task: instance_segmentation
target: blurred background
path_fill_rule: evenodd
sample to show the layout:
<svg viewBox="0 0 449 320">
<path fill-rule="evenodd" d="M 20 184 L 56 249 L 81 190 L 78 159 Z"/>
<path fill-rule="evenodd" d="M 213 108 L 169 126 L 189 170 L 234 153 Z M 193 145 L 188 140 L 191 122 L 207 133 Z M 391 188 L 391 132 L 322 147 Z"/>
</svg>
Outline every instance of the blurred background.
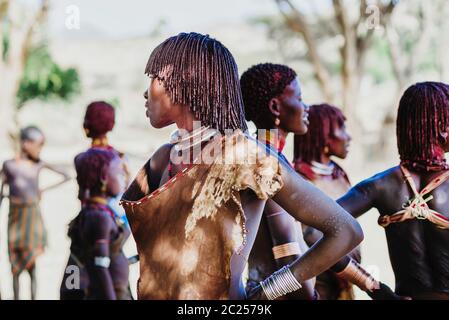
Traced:
<svg viewBox="0 0 449 320">
<path fill-rule="evenodd" d="M 167 141 L 173 127 L 157 130 L 151 127 L 145 115 L 143 93 L 150 83 L 143 70 L 153 48 L 166 38 L 183 31 L 193 31 L 208 34 L 224 43 L 234 55 L 241 73 L 253 64 L 267 62 L 287 64 L 295 69 L 300 78 L 304 99 L 308 104 L 330 102 L 343 109 L 353 138 L 349 157 L 340 163 L 347 171 L 353 183 L 398 163 L 394 125 L 398 101 L 405 87 L 415 82 L 429 80 L 448 82 L 449 76 L 449 20 L 449 3 L 445 0 L 418 1 L 315 0 L 292 1 L 276 0 L 167 0 L 161 1 L 146 0 L 0 0 L 0 162 L 13 157 L 16 151 L 18 128 L 28 125 L 37 125 L 45 132 L 47 141 L 41 157 L 48 162 L 64 166 L 74 178 L 73 157 L 90 146 L 81 128 L 86 105 L 93 100 L 106 100 L 116 107 L 116 126 L 110 137 L 110 143 L 129 157 L 133 175 L 160 144 Z M 37 263 L 38 299 L 58 299 L 60 283 L 68 257 L 70 244 L 66 235 L 68 222 L 79 212 L 76 181 L 72 181 L 45 194 L 40 205 L 49 236 L 49 246 Z M 377 224 L 378 212 L 370 211 L 359 219 L 365 232 L 365 240 L 362 246 L 363 265 L 382 281 L 395 288 L 383 230 Z M 0 209 L 0 288 L 3 299 L 12 299 L 12 282 L 7 253 L 7 200 Z M 24 272 L 21 299 L 30 299 L 28 275 Z M 134 294 L 138 273 L 138 264 L 131 267 L 131 283 Z M 132 238 L 125 247 L 127 256 L 137 253 Z M 292 137 L 288 138 L 286 149 L 287 158 L 293 159 Z M 43 174 L 41 184 L 45 186 L 57 178 L 49 174 Z M 368 299 L 364 293 L 357 291 L 358 299 Z"/>
</svg>

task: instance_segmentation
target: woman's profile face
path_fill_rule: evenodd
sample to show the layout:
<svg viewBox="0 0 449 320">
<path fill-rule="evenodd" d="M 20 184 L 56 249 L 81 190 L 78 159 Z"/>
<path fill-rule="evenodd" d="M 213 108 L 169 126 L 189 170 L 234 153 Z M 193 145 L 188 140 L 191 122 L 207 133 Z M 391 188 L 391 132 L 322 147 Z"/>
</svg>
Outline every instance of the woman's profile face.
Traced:
<svg viewBox="0 0 449 320">
<path fill-rule="evenodd" d="M 346 158 L 349 151 L 350 142 L 352 138 L 347 132 L 345 124 L 341 126 L 337 126 L 328 142 L 329 154 L 331 156 L 335 156 L 342 159 Z"/>
<path fill-rule="evenodd" d="M 166 91 L 162 81 L 156 77 L 151 77 L 150 84 L 148 90 L 144 92 L 146 115 L 150 120 L 151 125 L 156 128 L 162 128 L 167 126 L 173 124 L 179 112 L 179 108 L 171 102 L 171 100 Z"/>
<path fill-rule="evenodd" d="M 309 123 L 308 118 L 308 106 L 303 102 L 301 88 L 298 80 L 295 79 L 285 88 L 283 92 L 278 98 L 280 105 L 279 115 L 280 123 L 280 128 L 287 132 L 291 132 L 302 135 L 307 132 Z"/>
</svg>

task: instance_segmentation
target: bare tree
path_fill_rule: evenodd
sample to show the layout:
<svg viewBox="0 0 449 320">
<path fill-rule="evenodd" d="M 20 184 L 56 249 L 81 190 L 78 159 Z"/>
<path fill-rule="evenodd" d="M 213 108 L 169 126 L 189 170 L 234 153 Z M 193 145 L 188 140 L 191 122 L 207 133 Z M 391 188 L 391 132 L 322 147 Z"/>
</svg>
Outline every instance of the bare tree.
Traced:
<svg viewBox="0 0 449 320">
<path fill-rule="evenodd" d="M 386 45 L 391 67 L 391 75 L 396 85 L 396 93 L 391 100 L 391 104 L 384 116 L 382 122 L 383 129 L 380 133 L 374 149 L 383 150 L 394 145 L 390 135 L 394 134 L 394 126 L 398 101 L 401 93 L 412 81 L 421 80 L 415 77 L 423 72 L 423 64 L 431 62 L 440 80 L 444 81 L 449 64 L 446 54 L 449 44 L 440 37 L 449 31 L 447 20 L 447 0 L 422 1 L 412 0 L 400 2 L 396 0 L 387 1 L 375 0 L 369 1 L 331 0 L 333 15 L 327 16 L 323 13 L 315 13 L 304 5 L 313 3 L 302 1 L 296 5 L 290 0 L 275 0 L 287 29 L 297 34 L 304 42 L 308 51 L 306 56 L 314 71 L 314 75 L 326 100 L 335 103 L 340 103 L 348 118 L 351 129 L 357 136 L 364 133 L 356 116 L 360 87 L 363 77 L 366 72 L 365 59 L 370 48 L 379 40 Z M 341 40 L 338 53 L 339 62 L 338 74 L 340 78 L 340 92 L 336 92 L 332 82 L 332 74 L 318 47 L 326 39 L 318 32 L 327 32 L 329 40 L 337 37 Z M 368 16 L 377 12 L 380 17 L 376 27 L 381 28 L 375 37 L 375 28 L 371 28 L 366 24 Z M 358 14 L 355 14 L 354 4 L 358 6 Z"/>
<path fill-rule="evenodd" d="M 440 33 L 444 34 L 444 24 L 446 20 L 445 9 L 448 3 L 444 0 L 434 1 L 412 1 L 404 2 L 392 15 L 391 23 L 385 26 L 386 35 L 393 74 L 397 86 L 396 95 L 392 101 L 392 105 L 388 110 L 384 117 L 382 125 L 384 129 L 379 140 L 380 148 L 385 148 L 391 139 L 390 136 L 394 131 L 394 127 L 398 101 L 404 89 L 414 81 L 417 73 L 420 69 L 420 65 L 433 51 L 437 54 L 435 61 L 440 80 L 444 82 L 445 64 L 448 58 L 443 58 L 443 53 L 447 47 L 447 41 L 441 41 L 440 37 Z M 400 22 L 408 17 L 413 18 L 414 23 L 410 23 L 405 26 L 401 26 Z"/>
<path fill-rule="evenodd" d="M 48 0 L 41 0 L 36 11 L 29 17 L 24 17 L 22 9 L 18 1 L 4 0 L 0 0 L 0 115 L 0 145 L 7 141 L 8 136 L 14 135 L 17 128 L 15 124 L 15 108 L 16 104 L 15 100 L 23 73 L 36 28 L 45 20 L 47 15 L 49 2 Z"/>
<path fill-rule="evenodd" d="M 368 28 L 365 21 L 368 13 L 369 5 L 367 0 L 360 0 L 358 17 L 351 19 L 348 13 L 351 11 L 349 6 L 344 0 L 333 0 L 332 5 L 334 13 L 330 19 L 321 19 L 321 22 L 325 21 L 329 24 L 333 24 L 337 26 L 337 33 L 343 40 L 339 49 L 339 53 L 341 65 L 339 72 L 341 79 L 341 105 L 349 119 L 350 124 L 355 131 L 360 131 L 355 118 L 355 109 L 361 81 L 365 68 L 365 58 L 367 51 L 372 44 L 372 40 L 375 26 Z M 301 36 L 307 46 L 308 52 L 307 57 L 314 69 L 314 75 L 321 88 L 325 99 L 330 102 L 335 102 L 335 90 L 331 85 L 331 79 L 330 72 L 318 50 L 318 44 L 315 36 L 310 26 L 313 22 L 308 19 L 309 17 L 302 13 L 298 6 L 294 5 L 291 0 L 275 0 L 281 14 L 284 18 L 287 27 Z M 377 5 L 380 25 L 387 25 L 391 15 L 398 1 L 378 2 Z"/>
</svg>

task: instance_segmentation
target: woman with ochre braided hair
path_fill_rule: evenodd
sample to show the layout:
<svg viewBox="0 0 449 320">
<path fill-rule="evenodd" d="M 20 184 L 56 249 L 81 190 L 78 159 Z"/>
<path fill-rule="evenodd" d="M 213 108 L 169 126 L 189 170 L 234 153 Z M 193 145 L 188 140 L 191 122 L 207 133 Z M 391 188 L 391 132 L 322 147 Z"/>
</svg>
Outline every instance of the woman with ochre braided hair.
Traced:
<svg viewBox="0 0 449 320">
<path fill-rule="evenodd" d="M 404 93 L 400 100 L 397 117 L 397 143 L 400 159 L 400 164 L 361 182 L 351 189 L 348 193 L 338 200 L 339 204 L 348 210 L 353 216 L 358 217 L 372 208 L 376 208 L 380 214 L 378 222 L 385 229 L 390 258 L 396 281 L 395 292 L 400 295 L 408 296 L 414 299 L 449 299 L 449 168 L 444 155 L 449 151 L 449 85 L 438 82 L 422 82 L 410 86 Z"/>
<path fill-rule="evenodd" d="M 122 161 L 123 168 L 126 175 L 125 184 L 129 185 L 130 175 L 127 160 L 124 154 L 118 151 L 110 145 L 107 135 L 114 128 L 115 122 L 115 108 L 110 104 L 103 101 L 94 101 L 87 106 L 83 122 L 84 131 L 87 137 L 91 139 L 91 149 L 98 149 L 110 151 L 116 153 Z M 85 298 L 86 290 L 89 284 L 89 278 L 84 266 L 80 261 L 76 254 L 78 249 L 74 247 L 78 244 L 72 241 L 71 245 L 70 254 L 60 290 L 60 300 L 80 300 Z M 116 218 L 120 219 L 124 227 L 129 228 L 128 222 L 123 208 L 119 206 L 119 200 L 123 194 L 119 194 L 114 197 L 108 197 L 108 210 L 112 210 Z M 79 289 L 75 289 L 67 286 L 66 280 L 70 275 L 70 266 L 77 266 L 79 271 L 80 283 Z M 79 196 L 83 207 L 85 203 L 83 191 Z"/>
<path fill-rule="evenodd" d="M 111 150 L 117 153 L 122 160 L 124 169 L 126 174 L 126 185 L 128 185 L 130 181 L 130 175 L 128 163 L 128 160 L 125 154 L 119 151 L 109 144 L 109 142 L 107 134 L 112 131 L 115 125 L 115 108 L 110 104 L 103 101 L 94 101 L 87 106 L 83 124 L 84 131 L 87 137 L 91 139 L 91 148 L 96 148 L 108 150 Z M 118 205 L 121 195 L 118 195 L 118 197 L 109 199 L 109 205 L 117 217 L 119 217 L 128 227 L 128 222 L 124 210 Z"/>
<path fill-rule="evenodd" d="M 125 187 L 125 179 L 126 175 L 120 157 L 112 150 L 106 150 L 92 148 L 78 155 L 75 159 L 75 165 L 77 173 L 77 180 L 83 205 L 80 214 L 70 223 L 69 234 L 72 241 L 71 253 L 75 255 L 78 263 L 84 267 L 88 277 L 87 288 L 82 292 L 76 291 L 70 292 L 69 283 L 70 279 L 64 278 L 62 287 L 66 287 L 68 295 L 73 294 L 72 299 L 81 298 L 92 300 L 128 300 L 132 298 L 129 290 L 128 281 L 129 269 L 127 260 L 122 250 L 123 245 L 130 234 L 129 229 L 125 227 L 120 219 L 116 217 L 108 205 L 108 199 L 122 193 Z M 80 296 L 76 297 L 77 292 Z"/>
<path fill-rule="evenodd" d="M 176 123 L 178 129 L 172 136 L 171 142 L 160 147 L 140 171 L 137 177 L 125 194 L 122 201 L 136 242 L 140 258 L 140 278 L 138 284 L 138 299 L 241 299 L 246 297 L 242 281 L 242 274 L 258 228 L 266 200 L 272 198 L 295 218 L 322 231 L 324 236 L 313 248 L 290 265 L 282 268 L 261 282 L 249 295 L 253 299 L 273 299 L 301 288 L 301 284 L 330 267 L 359 243 L 363 236 L 357 222 L 329 198 L 298 175 L 275 154 L 247 135 L 241 92 L 236 64 L 230 52 L 219 42 L 205 35 L 194 33 L 183 33 L 165 40 L 151 54 L 145 71 L 151 78 L 148 90 L 145 94 L 147 114 L 153 127 L 160 128 Z"/>
<path fill-rule="evenodd" d="M 314 116 L 309 115 L 314 108 L 309 108 L 303 103 L 301 89 L 295 71 L 286 66 L 268 63 L 253 66 L 241 75 L 241 85 L 247 119 L 254 122 L 258 130 L 258 139 L 276 150 L 279 156 L 285 159 L 282 152 L 288 132 L 293 132 L 298 135 L 312 135 L 321 124 L 317 124 Z M 269 199 L 266 204 L 254 246 L 249 259 L 249 288 L 260 281 L 279 267 L 293 261 L 305 252 L 302 236 L 301 224 L 296 224 L 283 208 Z M 393 299 L 398 298 L 389 288 L 375 280 L 351 259 L 347 256 L 331 268 L 340 271 L 345 269 L 342 275 L 343 278 L 358 285 L 375 299 Z M 319 297 L 309 286 L 308 290 L 288 295 L 292 299 L 309 299 Z M 272 256 L 266 253 L 272 251 Z M 320 299 L 323 299 L 319 290 Z"/>
<path fill-rule="evenodd" d="M 331 158 L 336 157 L 344 160 L 348 153 L 351 138 L 346 129 L 345 123 L 346 119 L 341 110 L 328 104 L 310 105 L 309 116 L 309 131 L 303 135 L 295 135 L 294 142 L 294 168 L 303 177 L 311 182 L 332 198 L 336 199 L 347 192 L 351 186 L 347 173 Z M 354 293 L 350 281 L 346 280 L 344 274 L 338 274 L 330 269 L 317 277 L 316 288 L 320 295 L 320 299 L 327 300 L 354 300 Z M 312 227 L 303 226 L 306 243 L 311 246 L 321 237 L 321 233 Z M 361 263 L 360 249 L 356 248 L 349 256 L 353 259 L 352 263 Z M 366 288 L 361 288 L 368 292 Z"/>
<path fill-rule="evenodd" d="M 335 157 L 341 159 L 346 159 L 348 152 L 351 138 L 346 129 L 345 123 L 346 119 L 341 110 L 328 104 L 310 105 L 309 116 L 309 131 L 303 135 L 295 135 L 294 142 L 294 166 L 296 171 L 323 191 L 334 199 L 338 198 L 347 192 L 351 186 L 350 182 L 346 173 L 333 159 Z"/>
</svg>

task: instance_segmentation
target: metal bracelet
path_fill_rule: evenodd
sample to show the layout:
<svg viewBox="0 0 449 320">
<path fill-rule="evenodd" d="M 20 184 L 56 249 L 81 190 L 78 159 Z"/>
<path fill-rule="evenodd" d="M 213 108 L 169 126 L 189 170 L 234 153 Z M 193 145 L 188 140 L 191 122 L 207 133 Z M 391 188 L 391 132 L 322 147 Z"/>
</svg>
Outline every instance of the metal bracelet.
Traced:
<svg viewBox="0 0 449 320">
<path fill-rule="evenodd" d="M 336 274 L 351 282 L 363 290 L 372 292 L 374 290 L 379 289 L 379 282 L 361 266 L 361 265 L 351 258 L 348 264 L 345 269 Z"/>
<path fill-rule="evenodd" d="M 269 277 L 260 283 L 262 289 L 269 300 L 273 300 L 277 298 L 285 295 L 291 292 L 301 289 L 302 287 L 301 285 L 294 276 L 288 266 L 284 266 L 279 270 L 275 272 Z"/>
</svg>

